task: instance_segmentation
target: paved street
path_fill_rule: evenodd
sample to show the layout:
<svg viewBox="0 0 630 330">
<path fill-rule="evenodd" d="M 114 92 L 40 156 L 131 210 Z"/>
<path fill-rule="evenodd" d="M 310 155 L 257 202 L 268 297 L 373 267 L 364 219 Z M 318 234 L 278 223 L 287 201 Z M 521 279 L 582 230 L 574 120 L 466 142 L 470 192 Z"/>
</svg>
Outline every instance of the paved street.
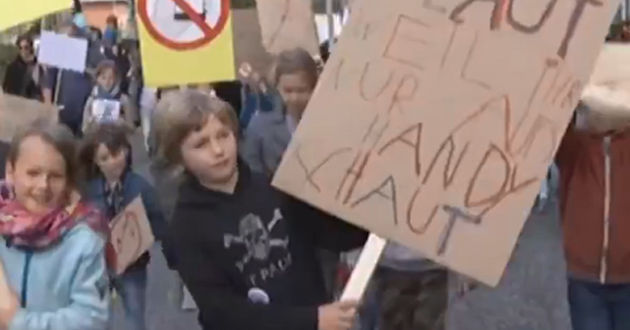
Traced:
<svg viewBox="0 0 630 330">
<path fill-rule="evenodd" d="M 482 289 L 472 293 L 460 302 L 455 303 L 450 318 L 449 330 L 571 330 L 566 299 L 566 282 L 559 225 L 554 207 L 550 207 L 545 215 L 533 215 L 527 222 L 507 270 L 499 287 L 494 289 Z"/>
<path fill-rule="evenodd" d="M 169 270 L 163 257 L 160 248 L 157 246 L 153 249 L 151 262 L 149 266 L 149 287 L 147 295 L 147 330 L 199 330 L 200 328 L 197 323 L 197 313 L 194 311 L 184 311 L 180 308 L 181 304 L 181 285 L 175 273 Z M 149 172 L 149 162 L 142 143 L 141 134 L 136 134 L 132 140 L 132 146 L 134 153 L 134 167 L 138 173 L 153 181 Z M 123 330 L 127 329 L 124 321 L 124 314 L 122 311 L 121 304 L 117 302 L 114 312 L 114 328 L 110 330 Z"/>
<path fill-rule="evenodd" d="M 570 330 L 567 307 L 565 297 L 566 285 L 559 227 L 554 207 L 549 207 L 543 215 L 534 215 L 528 220 L 508 269 L 500 286 L 495 289 L 480 289 L 472 293 L 461 301 L 453 303 L 450 317 L 449 330 Z M 148 330 L 197 330 L 196 312 L 184 312 L 179 308 L 181 292 L 175 275 L 167 270 L 165 262 L 158 250 L 153 253 L 150 271 L 147 314 L 148 320 Z M 139 173 L 149 176 L 146 156 L 138 152 L 135 156 L 135 163 Z M 119 305 L 115 312 L 115 330 L 125 330 L 122 313 Z M 144 149 L 138 137 L 133 143 L 135 152 Z"/>
</svg>

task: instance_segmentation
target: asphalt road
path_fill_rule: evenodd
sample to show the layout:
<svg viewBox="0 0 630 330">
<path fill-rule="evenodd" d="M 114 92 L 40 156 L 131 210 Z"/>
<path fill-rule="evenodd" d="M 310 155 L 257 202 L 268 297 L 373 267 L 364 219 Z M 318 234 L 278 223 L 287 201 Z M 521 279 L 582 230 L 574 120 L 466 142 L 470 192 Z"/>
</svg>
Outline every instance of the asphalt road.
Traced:
<svg viewBox="0 0 630 330">
<path fill-rule="evenodd" d="M 453 302 L 449 317 L 448 330 L 571 330 L 566 301 L 566 282 L 559 225 L 554 205 L 550 205 L 544 213 L 532 215 L 526 224 L 506 273 L 499 287 L 492 289 L 481 288 L 471 293 L 460 301 Z M 166 264 L 159 250 L 155 250 L 150 264 L 147 315 L 148 330 L 197 330 L 196 312 L 184 311 L 180 308 L 181 302 L 181 286 L 175 274 L 167 269 Z M 138 172 L 150 178 L 147 158 L 143 151 L 141 140 L 138 136 L 133 142 L 135 166 Z M 125 330 L 124 316 L 118 303 L 114 312 L 114 330 Z"/>
</svg>

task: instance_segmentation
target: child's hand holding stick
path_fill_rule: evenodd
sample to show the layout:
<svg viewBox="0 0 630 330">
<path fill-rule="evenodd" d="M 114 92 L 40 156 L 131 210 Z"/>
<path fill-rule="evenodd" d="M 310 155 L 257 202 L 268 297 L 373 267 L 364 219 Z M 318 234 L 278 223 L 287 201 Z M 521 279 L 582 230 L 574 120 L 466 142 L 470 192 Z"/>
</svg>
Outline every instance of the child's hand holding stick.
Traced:
<svg viewBox="0 0 630 330">
<path fill-rule="evenodd" d="M 341 301 L 319 307 L 318 312 L 318 330 L 348 330 L 352 328 L 357 310 L 358 302 L 349 300 L 347 301 Z"/>
</svg>

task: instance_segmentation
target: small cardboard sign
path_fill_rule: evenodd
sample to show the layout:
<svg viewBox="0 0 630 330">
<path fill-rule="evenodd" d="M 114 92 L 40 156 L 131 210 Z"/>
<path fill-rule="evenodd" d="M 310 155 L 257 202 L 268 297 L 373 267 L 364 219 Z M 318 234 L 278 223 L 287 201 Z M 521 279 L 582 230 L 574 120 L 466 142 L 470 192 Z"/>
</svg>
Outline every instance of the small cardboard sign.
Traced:
<svg viewBox="0 0 630 330">
<path fill-rule="evenodd" d="M 116 274 L 120 275 L 143 254 L 151 248 L 155 240 L 141 197 L 137 197 L 134 201 L 127 206 L 121 213 L 112 220 L 111 225 L 111 241 L 116 253 Z"/>
<path fill-rule="evenodd" d="M 10 142 L 17 131 L 33 123 L 38 120 L 45 120 L 53 123 L 58 121 L 58 111 L 56 107 L 39 102 L 11 95 L 5 94 L 0 90 L 0 141 Z"/>
</svg>

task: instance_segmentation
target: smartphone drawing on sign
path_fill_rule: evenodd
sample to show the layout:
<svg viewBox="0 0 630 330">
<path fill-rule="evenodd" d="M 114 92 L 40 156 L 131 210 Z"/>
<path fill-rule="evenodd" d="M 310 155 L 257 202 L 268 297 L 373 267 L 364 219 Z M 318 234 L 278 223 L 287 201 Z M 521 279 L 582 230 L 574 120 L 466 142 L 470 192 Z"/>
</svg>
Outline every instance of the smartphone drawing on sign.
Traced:
<svg viewBox="0 0 630 330">
<path fill-rule="evenodd" d="M 186 1 L 204 20 L 206 17 L 206 11 L 205 6 L 204 4 L 205 0 L 183 0 Z M 191 20 L 191 19 L 188 14 L 181 9 L 178 5 L 175 5 L 175 9 L 174 16 L 175 20 Z"/>
</svg>

